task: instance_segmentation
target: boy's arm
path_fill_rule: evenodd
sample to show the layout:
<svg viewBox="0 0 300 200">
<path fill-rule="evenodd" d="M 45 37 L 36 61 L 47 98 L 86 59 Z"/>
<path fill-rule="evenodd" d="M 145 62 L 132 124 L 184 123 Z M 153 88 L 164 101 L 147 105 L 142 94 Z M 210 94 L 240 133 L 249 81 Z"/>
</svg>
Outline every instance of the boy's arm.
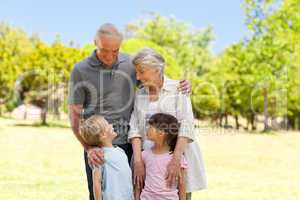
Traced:
<svg viewBox="0 0 300 200">
<path fill-rule="evenodd" d="M 179 196 L 179 200 L 186 200 L 186 193 L 185 178 L 185 173 L 186 173 L 185 169 L 181 169 L 181 172 L 179 177 L 178 186 Z"/>
<path fill-rule="evenodd" d="M 98 168 L 94 168 L 96 169 L 93 169 L 93 189 L 94 199 L 97 200 L 102 200 L 102 196 L 101 181 L 102 179 L 101 172 Z"/>
</svg>

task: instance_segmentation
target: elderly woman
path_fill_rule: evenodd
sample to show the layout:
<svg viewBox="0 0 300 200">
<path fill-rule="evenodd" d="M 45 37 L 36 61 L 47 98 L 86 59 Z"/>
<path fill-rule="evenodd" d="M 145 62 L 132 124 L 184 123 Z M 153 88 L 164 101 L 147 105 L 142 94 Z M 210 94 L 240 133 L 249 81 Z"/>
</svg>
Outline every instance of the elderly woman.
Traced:
<svg viewBox="0 0 300 200">
<path fill-rule="evenodd" d="M 187 199 L 191 199 L 191 192 L 206 188 L 206 181 L 201 153 L 194 134 L 193 123 L 194 120 L 190 98 L 188 96 L 178 93 L 177 87 L 179 83 L 178 81 L 168 79 L 164 75 L 164 70 L 165 62 L 163 57 L 152 49 L 148 48 L 144 48 L 139 51 L 133 59 L 133 63 L 136 68 L 136 73 L 137 79 L 141 81 L 143 87 L 137 90 L 135 101 L 134 110 L 131 116 L 129 136 L 129 140 L 132 144 L 133 150 L 134 184 L 141 188 L 144 182 L 145 173 L 144 164 L 142 158 L 142 150 L 148 149 L 152 147 L 153 143 L 146 138 L 147 119 L 153 114 L 161 112 L 170 114 L 174 116 L 180 121 L 181 125 L 173 157 L 168 166 L 166 177 L 168 187 L 175 183 L 179 176 L 181 165 L 180 163 L 183 153 L 185 157 L 188 165 L 186 177 L 186 185 Z"/>
</svg>

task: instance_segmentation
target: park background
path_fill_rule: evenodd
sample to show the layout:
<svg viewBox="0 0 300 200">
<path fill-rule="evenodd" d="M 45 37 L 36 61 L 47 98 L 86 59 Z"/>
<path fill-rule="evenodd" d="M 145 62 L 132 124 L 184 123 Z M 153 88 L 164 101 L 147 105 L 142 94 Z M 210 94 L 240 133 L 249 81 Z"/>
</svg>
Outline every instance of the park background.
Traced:
<svg viewBox="0 0 300 200">
<path fill-rule="evenodd" d="M 122 52 L 133 54 L 140 48 L 147 46 L 155 49 L 164 56 L 167 62 L 166 74 L 175 79 L 185 78 L 191 81 L 193 87 L 191 96 L 195 117 L 198 138 L 204 158 L 208 182 L 208 189 L 195 193 L 193 199 L 221 200 L 274 199 L 295 200 L 300 199 L 300 136 L 299 132 L 300 102 L 300 53 L 300 0 L 253 0 L 205 3 L 198 1 L 187 1 L 179 3 L 153 1 L 151 5 L 148 1 L 125 3 L 118 2 L 112 3 L 87 2 L 81 7 L 72 2 L 42 3 L 34 0 L 23 3 L 11 1 L 0 2 L 0 156 L 0 199 L 87 199 L 87 190 L 84 169 L 82 149 L 70 130 L 68 119 L 67 101 L 68 83 L 71 71 L 75 63 L 90 55 L 93 49 L 93 36 L 98 26 L 105 22 L 116 23 L 125 36 L 121 49 Z M 216 16 L 221 20 L 211 24 L 205 22 Z M 57 28 L 56 34 L 50 32 L 49 26 L 53 29 Z M 39 25 L 35 24 L 39 16 L 41 20 Z M 137 15 L 135 10 L 139 10 L 141 15 Z"/>
</svg>

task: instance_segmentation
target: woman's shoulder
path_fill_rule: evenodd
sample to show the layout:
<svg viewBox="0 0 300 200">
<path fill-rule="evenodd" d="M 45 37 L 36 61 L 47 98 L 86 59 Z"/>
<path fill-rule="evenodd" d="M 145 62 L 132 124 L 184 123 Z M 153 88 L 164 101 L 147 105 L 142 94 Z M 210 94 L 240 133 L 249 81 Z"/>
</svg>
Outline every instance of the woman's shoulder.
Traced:
<svg viewBox="0 0 300 200">
<path fill-rule="evenodd" d="M 180 82 L 181 81 L 177 80 L 171 79 L 166 76 L 164 76 L 164 83 L 163 88 L 168 91 L 175 92 L 176 92 Z"/>
</svg>

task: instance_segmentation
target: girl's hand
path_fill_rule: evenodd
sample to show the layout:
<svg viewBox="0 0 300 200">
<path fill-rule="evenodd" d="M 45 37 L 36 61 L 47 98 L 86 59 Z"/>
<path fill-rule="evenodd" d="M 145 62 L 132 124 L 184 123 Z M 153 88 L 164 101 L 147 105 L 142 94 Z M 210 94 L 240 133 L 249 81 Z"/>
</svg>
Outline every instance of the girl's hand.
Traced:
<svg viewBox="0 0 300 200">
<path fill-rule="evenodd" d="M 144 185 L 145 175 L 145 168 L 144 163 L 141 159 L 140 161 L 134 161 L 134 171 L 133 169 L 134 175 L 134 185 L 135 185 L 140 189 L 142 189 Z"/>
<path fill-rule="evenodd" d="M 104 153 L 102 149 L 95 147 L 91 147 L 93 148 L 88 148 L 87 151 L 88 158 L 91 164 L 97 166 L 103 165 L 104 163 Z"/>
<path fill-rule="evenodd" d="M 167 180 L 167 187 L 171 187 L 173 185 L 177 183 L 180 175 L 181 169 L 180 159 L 178 159 L 175 157 L 173 157 L 171 161 L 169 163 L 167 169 L 166 182 Z"/>
</svg>

